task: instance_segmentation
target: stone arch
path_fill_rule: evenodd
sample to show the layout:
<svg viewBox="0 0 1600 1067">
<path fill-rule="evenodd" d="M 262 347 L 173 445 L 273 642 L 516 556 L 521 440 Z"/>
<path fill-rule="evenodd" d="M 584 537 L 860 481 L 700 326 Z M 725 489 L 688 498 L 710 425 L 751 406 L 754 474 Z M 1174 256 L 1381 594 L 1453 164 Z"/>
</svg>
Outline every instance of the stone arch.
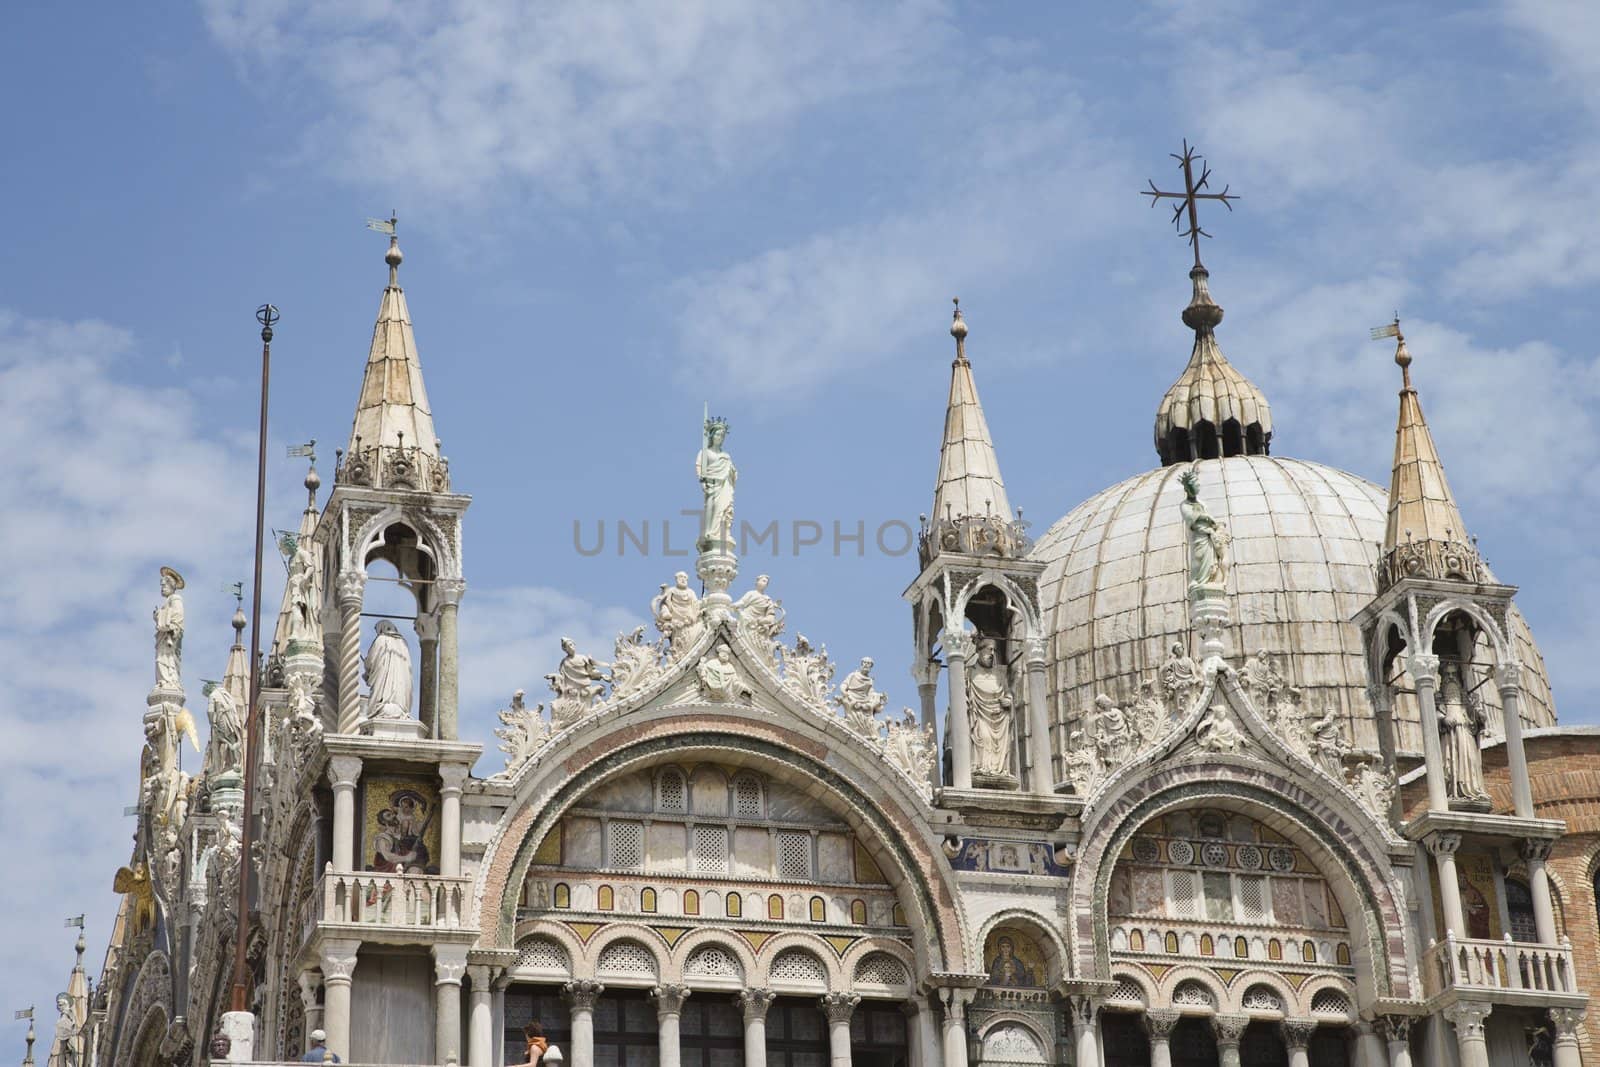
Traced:
<svg viewBox="0 0 1600 1067">
<path fill-rule="evenodd" d="M 985 569 L 964 586 L 955 599 L 951 617 L 964 620 L 971 600 L 986 588 L 993 588 L 1004 598 L 1008 611 L 1017 618 L 1023 635 L 1028 637 L 1037 636 L 1041 633 L 1041 620 L 1029 595 L 1010 577 L 995 569 Z"/>
<path fill-rule="evenodd" d="M 991 936 L 1000 928 L 1010 926 L 1024 927 L 1035 935 L 1052 973 L 1039 976 L 1040 985 L 1047 989 L 1070 973 L 1070 951 L 1058 932 L 1059 921 L 1054 921 L 1036 912 L 1022 908 L 1011 908 L 1000 911 L 986 919 L 978 931 L 970 949 L 970 957 L 978 970 L 986 970 L 988 958 L 987 946 Z"/>
<path fill-rule="evenodd" d="M 577 978 L 597 978 L 601 958 L 607 948 L 622 942 L 632 942 L 641 945 L 654 961 L 654 972 L 650 984 L 654 984 L 670 971 L 671 948 L 661 934 L 645 925 L 628 922 L 610 924 L 598 932 L 584 945 L 582 959 L 574 958 L 573 965 Z"/>
<path fill-rule="evenodd" d="M 516 782 L 516 794 L 481 866 L 476 891 L 484 945 L 510 945 L 516 916 L 517 888 L 525 881 L 536 849 L 561 817 L 591 791 L 615 777 L 670 760 L 680 765 L 703 758 L 752 769 L 772 779 L 802 782 L 809 793 L 834 811 L 870 850 L 904 910 L 918 950 L 918 974 L 966 968 L 960 892 L 920 810 L 927 802 L 916 796 L 903 776 L 881 773 L 882 767 L 855 766 L 853 749 L 832 742 L 832 731 L 844 732 L 831 721 L 821 725 L 816 738 L 775 720 L 770 712 L 721 709 L 685 717 L 680 710 L 664 709 L 618 719 L 610 718 L 570 743 L 574 750 L 525 765 Z"/>
<path fill-rule="evenodd" d="M 1362 1005 L 1370 1005 L 1381 997 L 1406 997 L 1411 994 L 1405 914 L 1388 858 L 1386 842 L 1375 839 L 1373 820 L 1340 811 L 1341 800 L 1311 792 L 1306 783 L 1290 779 L 1255 761 L 1217 759 L 1163 765 L 1125 783 L 1118 793 L 1104 797 L 1087 816 L 1078 859 L 1071 878 L 1073 923 L 1068 924 L 1070 955 L 1080 977 L 1098 977 L 1110 974 L 1109 927 L 1106 908 L 1113 866 L 1134 834 L 1152 819 L 1173 810 L 1201 805 L 1236 811 L 1258 820 L 1307 852 L 1338 901 L 1347 922 L 1354 928 L 1351 938 Z"/>
<path fill-rule="evenodd" d="M 515 933 L 515 948 L 519 953 L 531 942 L 538 940 L 550 941 L 566 954 L 566 975 L 568 979 L 579 977 L 577 970 L 586 953 L 584 942 L 564 923 L 543 919 L 535 919 L 518 924 Z M 516 964 L 512 963 L 511 970 L 515 970 Z"/>
<path fill-rule="evenodd" d="M 1318 995 L 1331 990 L 1343 996 L 1349 1005 L 1348 1018 L 1353 1021 L 1356 1016 L 1357 993 L 1353 984 L 1334 976 L 1318 976 L 1305 983 L 1298 993 L 1299 1014 L 1304 1017 L 1312 1016 L 1315 1002 Z"/>
<path fill-rule="evenodd" d="M 1143 1007 L 1147 1009 L 1158 1003 L 1160 985 L 1143 967 L 1131 966 L 1125 963 L 1119 963 L 1112 975 L 1113 982 L 1119 983 L 1126 982 L 1138 989 Z"/>
<path fill-rule="evenodd" d="M 741 985 L 758 971 L 758 957 L 743 938 L 723 930 L 702 928 L 693 931 L 678 941 L 671 949 L 671 974 L 675 981 L 683 978 L 685 966 L 696 951 L 709 946 L 721 949 L 736 959 L 742 969 Z"/>
<path fill-rule="evenodd" d="M 1452 614 L 1459 612 L 1471 618 L 1489 640 L 1497 666 L 1515 662 L 1515 657 L 1509 653 L 1507 640 L 1500 624 L 1476 602 L 1447 598 L 1431 607 L 1420 625 L 1421 637 L 1418 646 L 1421 651 L 1430 651 L 1438 625 Z"/>
<path fill-rule="evenodd" d="M 1180 989 L 1188 985 L 1197 985 L 1203 988 L 1210 997 L 1212 1012 L 1225 1012 L 1230 1001 L 1227 987 L 1212 970 L 1196 964 L 1180 964 L 1164 975 L 1160 983 L 1159 1005 L 1172 1006 L 1188 1011 L 1205 1011 L 1197 1004 L 1178 1004 L 1177 999 Z"/>
<path fill-rule="evenodd" d="M 984 1061 L 996 1061 L 1016 1064 L 1029 1063 L 1049 1064 L 1055 1058 L 1051 1055 L 1052 1043 L 1049 1035 L 1043 1032 L 1037 1020 L 1016 1012 L 1005 1011 L 993 1014 L 986 1019 L 979 1029 L 978 1038 Z M 1028 1047 L 1028 1040 L 1036 1047 L 1037 1058 L 1033 1058 L 1035 1049 Z"/>
<path fill-rule="evenodd" d="M 1281 975 L 1265 969 L 1249 969 L 1240 973 L 1230 984 L 1231 995 L 1229 999 L 1230 1010 L 1242 1012 L 1246 1010 L 1244 1003 L 1246 996 L 1255 986 L 1266 986 L 1281 1000 L 1283 1015 L 1293 1015 L 1300 1000 L 1299 994 Z"/>
<path fill-rule="evenodd" d="M 138 1067 L 155 1067 L 159 1062 L 159 1051 L 172 1017 L 170 964 L 165 952 L 155 951 L 147 955 L 139 970 L 117 1028 L 120 1034 L 113 1060 L 115 1064 L 129 1064 Z"/>
<path fill-rule="evenodd" d="M 822 967 L 826 988 L 830 991 L 840 990 L 848 987 L 848 980 L 842 969 L 840 960 L 829 944 L 818 935 L 805 931 L 789 931 L 772 938 L 762 946 L 757 970 L 753 973 L 760 976 L 761 984 L 770 986 L 772 981 L 772 965 L 786 953 L 792 951 L 802 951 L 816 957 Z"/>
<path fill-rule="evenodd" d="M 915 953 L 901 941 L 885 937 L 867 937 L 854 942 L 842 955 L 840 965 L 840 975 L 848 975 L 853 985 L 859 967 L 868 957 L 878 954 L 887 955 L 906 968 L 908 983 L 915 985 L 916 965 Z"/>
</svg>

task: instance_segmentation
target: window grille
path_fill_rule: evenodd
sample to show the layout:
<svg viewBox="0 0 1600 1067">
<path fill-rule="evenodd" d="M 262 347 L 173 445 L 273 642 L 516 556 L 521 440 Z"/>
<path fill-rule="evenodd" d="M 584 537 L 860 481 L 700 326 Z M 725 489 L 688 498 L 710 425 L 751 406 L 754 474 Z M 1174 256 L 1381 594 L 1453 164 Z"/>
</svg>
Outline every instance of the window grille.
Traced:
<svg viewBox="0 0 1600 1067">
<path fill-rule="evenodd" d="M 778 834 L 778 877 L 806 879 L 811 877 L 811 840 L 809 834 L 796 832 L 784 832 Z"/>
<path fill-rule="evenodd" d="M 760 782 L 751 776 L 737 778 L 734 788 L 734 798 L 735 816 L 742 818 L 759 818 L 763 817 L 762 794 Z"/>
<path fill-rule="evenodd" d="M 661 812 L 682 813 L 686 811 L 686 788 L 682 773 L 673 769 L 662 772 L 658 780 L 658 807 Z"/>
<path fill-rule="evenodd" d="M 1312 1013 L 1349 1015 L 1351 1002 L 1347 996 L 1338 990 L 1330 988 L 1320 990 L 1313 996 L 1311 1007 Z"/>
<path fill-rule="evenodd" d="M 820 961 L 811 953 L 798 949 L 791 949 L 780 954 L 773 962 L 770 968 L 770 975 L 773 979 L 794 983 L 826 983 L 826 974 Z"/>
<path fill-rule="evenodd" d="M 1178 986 L 1172 997 L 1172 1004 L 1180 1006 L 1195 1006 L 1211 1008 L 1215 1006 L 1215 1001 L 1210 991 L 1196 981 L 1186 981 Z"/>
<path fill-rule="evenodd" d="M 698 825 L 694 827 L 693 842 L 693 862 L 695 871 L 711 873 L 726 873 L 729 865 L 729 840 L 727 827 Z"/>
<path fill-rule="evenodd" d="M 1265 985 L 1255 985 L 1246 990 L 1240 1005 L 1247 1011 L 1253 1010 L 1282 1012 L 1284 1008 L 1284 1001 L 1278 993 Z"/>
<path fill-rule="evenodd" d="M 605 976 L 656 975 L 656 958 L 643 946 L 633 941 L 620 941 L 607 946 L 602 952 L 597 963 L 596 971 L 598 975 Z"/>
<path fill-rule="evenodd" d="M 1239 922 L 1264 922 L 1270 919 L 1270 911 L 1266 891 L 1266 878 L 1259 876 L 1247 876 L 1241 875 L 1236 877 L 1237 892 L 1240 911 Z"/>
<path fill-rule="evenodd" d="M 1170 896 L 1173 916 L 1180 918 L 1197 918 L 1199 903 L 1199 890 L 1197 873 L 1189 870 L 1171 870 L 1169 874 Z"/>
<path fill-rule="evenodd" d="M 640 867 L 643 860 L 643 827 L 641 823 L 629 821 L 611 821 L 609 825 L 610 847 L 610 866 L 614 868 L 631 869 Z"/>
<path fill-rule="evenodd" d="M 686 977 L 729 978 L 740 981 L 743 979 L 743 970 L 737 958 L 727 950 L 718 946 L 708 945 L 695 951 L 685 963 L 684 972 Z"/>
<path fill-rule="evenodd" d="M 523 943 L 513 969 L 527 969 L 543 971 L 555 971 L 566 973 L 570 967 L 568 955 L 564 948 L 555 942 L 544 938 L 535 938 Z"/>
<path fill-rule="evenodd" d="M 898 960 L 884 952 L 873 952 L 864 957 L 856 967 L 854 981 L 858 984 L 872 984 L 890 986 L 903 985 L 908 983 L 908 974 L 903 964 Z"/>
</svg>

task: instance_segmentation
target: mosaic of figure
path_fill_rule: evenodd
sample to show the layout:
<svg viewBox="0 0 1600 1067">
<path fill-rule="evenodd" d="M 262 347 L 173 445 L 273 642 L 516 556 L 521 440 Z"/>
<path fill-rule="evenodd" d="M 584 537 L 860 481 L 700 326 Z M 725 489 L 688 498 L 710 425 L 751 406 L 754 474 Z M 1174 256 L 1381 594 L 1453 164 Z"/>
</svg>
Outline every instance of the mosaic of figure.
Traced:
<svg viewBox="0 0 1600 1067">
<path fill-rule="evenodd" d="M 409 648 L 392 621 L 385 619 L 377 623 L 375 636 L 368 650 L 364 664 L 364 677 L 369 689 L 368 717 L 372 719 L 410 719 L 413 684 L 411 660 Z"/>
<path fill-rule="evenodd" d="M 715 417 L 706 419 L 704 426 L 704 444 L 696 457 L 696 471 L 703 493 L 702 523 L 698 545 L 702 550 L 717 547 L 726 548 L 731 545 L 735 486 L 737 471 L 729 455 L 722 448 L 729 426 L 725 419 Z"/>
<path fill-rule="evenodd" d="M 985 969 L 989 975 L 987 986 L 1002 988 L 1039 988 L 1043 985 L 1044 971 L 1042 955 L 1035 940 L 1019 929 L 1003 926 L 992 933 L 985 946 Z"/>
<path fill-rule="evenodd" d="M 966 690 L 973 754 L 973 775 L 997 781 L 1015 780 L 1011 769 L 1013 750 L 1013 701 L 1004 667 L 996 663 L 995 644 L 991 639 L 979 640 L 975 662 L 967 671 Z"/>
<path fill-rule="evenodd" d="M 389 782 L 375 782 L 366 792 L 366 804 L 373 809 L 368 821 L 369 860 L 367 870 L 383 872 L 411 872 L 437 874 L 438 828 L 435 821 L 437 805 L 421 789 Z"/>
<path fill-rule="evenodd" d="M 154 611 L 156 684 L 159 689 L 181 690 L 181 661 L 184 630 L 184 604 L 180 593 L 185 584 L 181 575 L 172 568 L 164 566 L 160 570 L 160 590 L 163 601 Z"/>
</svg>

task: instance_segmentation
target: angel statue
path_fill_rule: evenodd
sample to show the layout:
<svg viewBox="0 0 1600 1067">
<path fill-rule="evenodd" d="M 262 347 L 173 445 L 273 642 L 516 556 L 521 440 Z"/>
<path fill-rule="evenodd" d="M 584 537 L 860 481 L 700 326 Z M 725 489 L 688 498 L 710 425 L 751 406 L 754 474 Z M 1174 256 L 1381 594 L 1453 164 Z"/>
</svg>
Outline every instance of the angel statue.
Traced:
<svg viewBox="0 0 1600 1067">
<path fill-rule="evenodd" d="M 1189 594 L 1216 594 L 1223 592 L 1226 576 L 1228 535 L 1224 526 L 1211 516 L 1205 504 L 1198 499 L 1199 483 L 1198 473 L 1192 467 L 1179 478 L 1186 497 L 1179 510 L 1187 532 L 1189 555 Z"/>
<path fill-rule="evenodd" d="M 731 551 L 734 496 L 737 471 L 730 457 L 722 448 L 729 427 L 727 420 L 721 417 L 708 417 L 704 423 L 704 443 L 696 458 L 696 471 L 703 493 L 702 526 L 697 546 L 703 551 L 719 548 L 725 551 Z"/>
</svg>

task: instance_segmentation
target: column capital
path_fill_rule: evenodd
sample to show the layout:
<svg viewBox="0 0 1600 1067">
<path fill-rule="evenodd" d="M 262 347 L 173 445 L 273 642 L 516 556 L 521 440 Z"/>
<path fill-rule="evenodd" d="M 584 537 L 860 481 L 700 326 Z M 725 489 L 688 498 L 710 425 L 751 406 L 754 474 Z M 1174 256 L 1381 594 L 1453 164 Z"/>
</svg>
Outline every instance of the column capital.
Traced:
<svg viewBox="0 0 1600 1067">
<path fill-rule="evenodd" d="M 306 969 L 299 972 L 298 979 L 303 1008 L 308 1012 L 317 1009 L 317 994 L 323 983 L 321 975 L 311 969 Z"/>
<path fill-rule="evenodd" d="M 819 1007 L 827 1017 L 831 1024 L 848 1023 L 855 1008 L 862 998 L 856 994 L 840 992 L 827 993 L 819 998 Z"/>
<path fill-rule="evenodd" d="M 1251 1020 L 1248 1016 L 1219 1014 L 1211 1017 L 1211 1024 L 1218 1046 L 1237 1048 L 1244 1032 Z"/>
<path fill-rule="evenodd" d="M 469 963 L 467 967 L 467 973 L 477 991 L 487 991 L 497 979 L 496 972 L 501 971 L 499 967 L 487 964 Z"/>
<path fill-rule="evenodd" d="M 1024 665 L 1027 670 L 1044 670 L 1048 664 L 1049 638 L 1045 636 L 1030 636 L 1024 639 Z"/>
<path fill-rule="evenodd" d="M 1586 1009 L 1577 1007 L 1548 1009 L 1554 1027 L 1557 1040 L 1575 1037 L 1577 1029 L 1586 1017 Z"/>
<path fill-rule="evenodd" d="M 764 1020 L 768 1010 L 776 995 L 772 990 L 764 988 L 747 988 L 735 996 L 742 1009 L 744 1021 L 748 1023 Z"/>
<path fill-rule="evenodd" d="M 973 635 L 961 630 L 946 630 L 942 636 L 941 643 L 947 659 L 965 660 L 972 652 L 974 645 Z"/>
<path fill-rule="evenodd" d="M 464 594 L 466 587 L 466 580 L 459 578 L 439 578 L 434 581 L 432 588 L 440 606 L 445 607 L 453 607 L 458 606 Z"/>
<path fill-rule="evenodd" d="M 563 984 L 563 995 L 574 1012 L 592 1012 L 595 1001 L 604 990 L 603 984 L 593 980 L 574 980 Z"/>
<path fill-rule="evenodd" d="M 936 686 L 938 681 L 941 670 L 940 664 L 932 659 L 913 663 L 910 672 L 916 685 L 920 686 Z"/>
<path fill-rule="evenodd" d="M 1085 994 L 1071 995 L 1067 1000 L 1071 1022 L 1074 1028 L 1091 1024 L 1100 1005 L 1099 999 Z"/>
<path fill-rule="evenodd" d="M 320 956 L 320 960 L 324 983 L 349 983 L 356 967 L 360 942 L 352 939 L 329 939 L 322 942 Z"/>
<path fill-rule="evenodd" d="M 658 1018 L 679 1014 L 692 991 L 687 986 L 665 984 L 654 987 L 650 995 L 656 1001 Z"/>
<path fill-rule="evenodd" d="M 1403 1044 L 1409 1042 L 1409 1035 L 1413 1020 L 1410 1016 L 1394 1014 L 1378 1015 L 1374 1020 L 1374 1029 L 1387 1044 Z"/>
<path fill-rule="evenodd" d="M 1554 842 L 1548 839 L 1524 838 L 1518 842 L 1518 852 L 1522 859 L 1530 864 L 1537 862 L 1541 863 L 1548 860 L 1553 850 Z"/>
<path fill-rule="evenodd" d="M 1439 679 L 1440 657 L 1429 653 L 1414 653 L 1406 658 L 1407 669 L 1416 684 L 1420 686 L 1425 684 L 1430 687 L 1436 687 Z"/>
<path fill-rule="evenodd" d="M 1498 690 L 1503 694 L 1509 690 L 1520 691 L 1523 687 L 1523 668 L 1520 663 L 1508 662 L 1497 666 L 1495 673 Z"/>
<path fill-rule="evenodd" d="M 414 621 L 414 628 L 419 642 L 429 642 L 438 640 L 439 622 L 437 614 L 433 612 L 418 613 Z"/>
<path fill-rule="evenodd" d="M 1165 1042 L 1169 1040 L 1171 1033 L 1182 1017 L 1180 1012 L 1173 1010 L 1149 1010 L 1144 1013 L 1144 1020 L 1148 1035 L 1152 1042 L 1158 1041 Z"/>
<path fill-rule="evenodd" d="M 357 784 L 362 767 L 362 757 L 347 755 L 333 755 L 329 760 L 327 775 L 331 786 L 336 789 L 343 787 L 352 788 Z"/>
<path fill-rule="evenodd" d="M 1316 1020 L 1303 1018 L 1284 1018 L 1280 1023 L 1283 1038 L 1287 1047 L 1291 1050 L 1306 1050 L 1318 1025 Z"/>
<path fill-rule="evenodd" d="M 466 972 L 468 948 L 464 945 L 434 945 L 432 951 L 435 964 L 436 985 L 452 984 L 459 985 Z"/>
<path fill-rule="evenodd" d="M 1462 836 L 1457 833 L 1433 833 L 1426 840 L 1426 846 L 1431 855 L 1438 857 L 1454 857 L 1462 842 Z"/>
<path fill-rule="evenodd" d="M 1456 1028 L 1459 1040 L 1484 1040 L 1484 1023 L 1493 1008 L 1490 1004 L 1471 1001 L 1459 1001 L 1444 1010 L 1444 1015 Z"/>
<path fill-rule="evenodd" d="M 338 573 L 336 580 L 336 596 L 341 608 L 359 608 L 363 599 L 367 576 L 362 570 L 345 570 Z"/>
<path fill-rule="evenodd" d="M 954 987 L 947 987 L 937 990 L 944 1007 L 947 1023 L 951 1021 L 959 1021 L 963 1019 L 965 1007 L 973 998 L 974 994 L 973 990 Z"/>
<path fill-rule="evenodd" d="M 469 766 L 465 764 L 453 763 L 444 763 L 439 765 L 438 770 L 441 781 L 441 794 L 459 794 L 469 773 Z"/>
</svg>

